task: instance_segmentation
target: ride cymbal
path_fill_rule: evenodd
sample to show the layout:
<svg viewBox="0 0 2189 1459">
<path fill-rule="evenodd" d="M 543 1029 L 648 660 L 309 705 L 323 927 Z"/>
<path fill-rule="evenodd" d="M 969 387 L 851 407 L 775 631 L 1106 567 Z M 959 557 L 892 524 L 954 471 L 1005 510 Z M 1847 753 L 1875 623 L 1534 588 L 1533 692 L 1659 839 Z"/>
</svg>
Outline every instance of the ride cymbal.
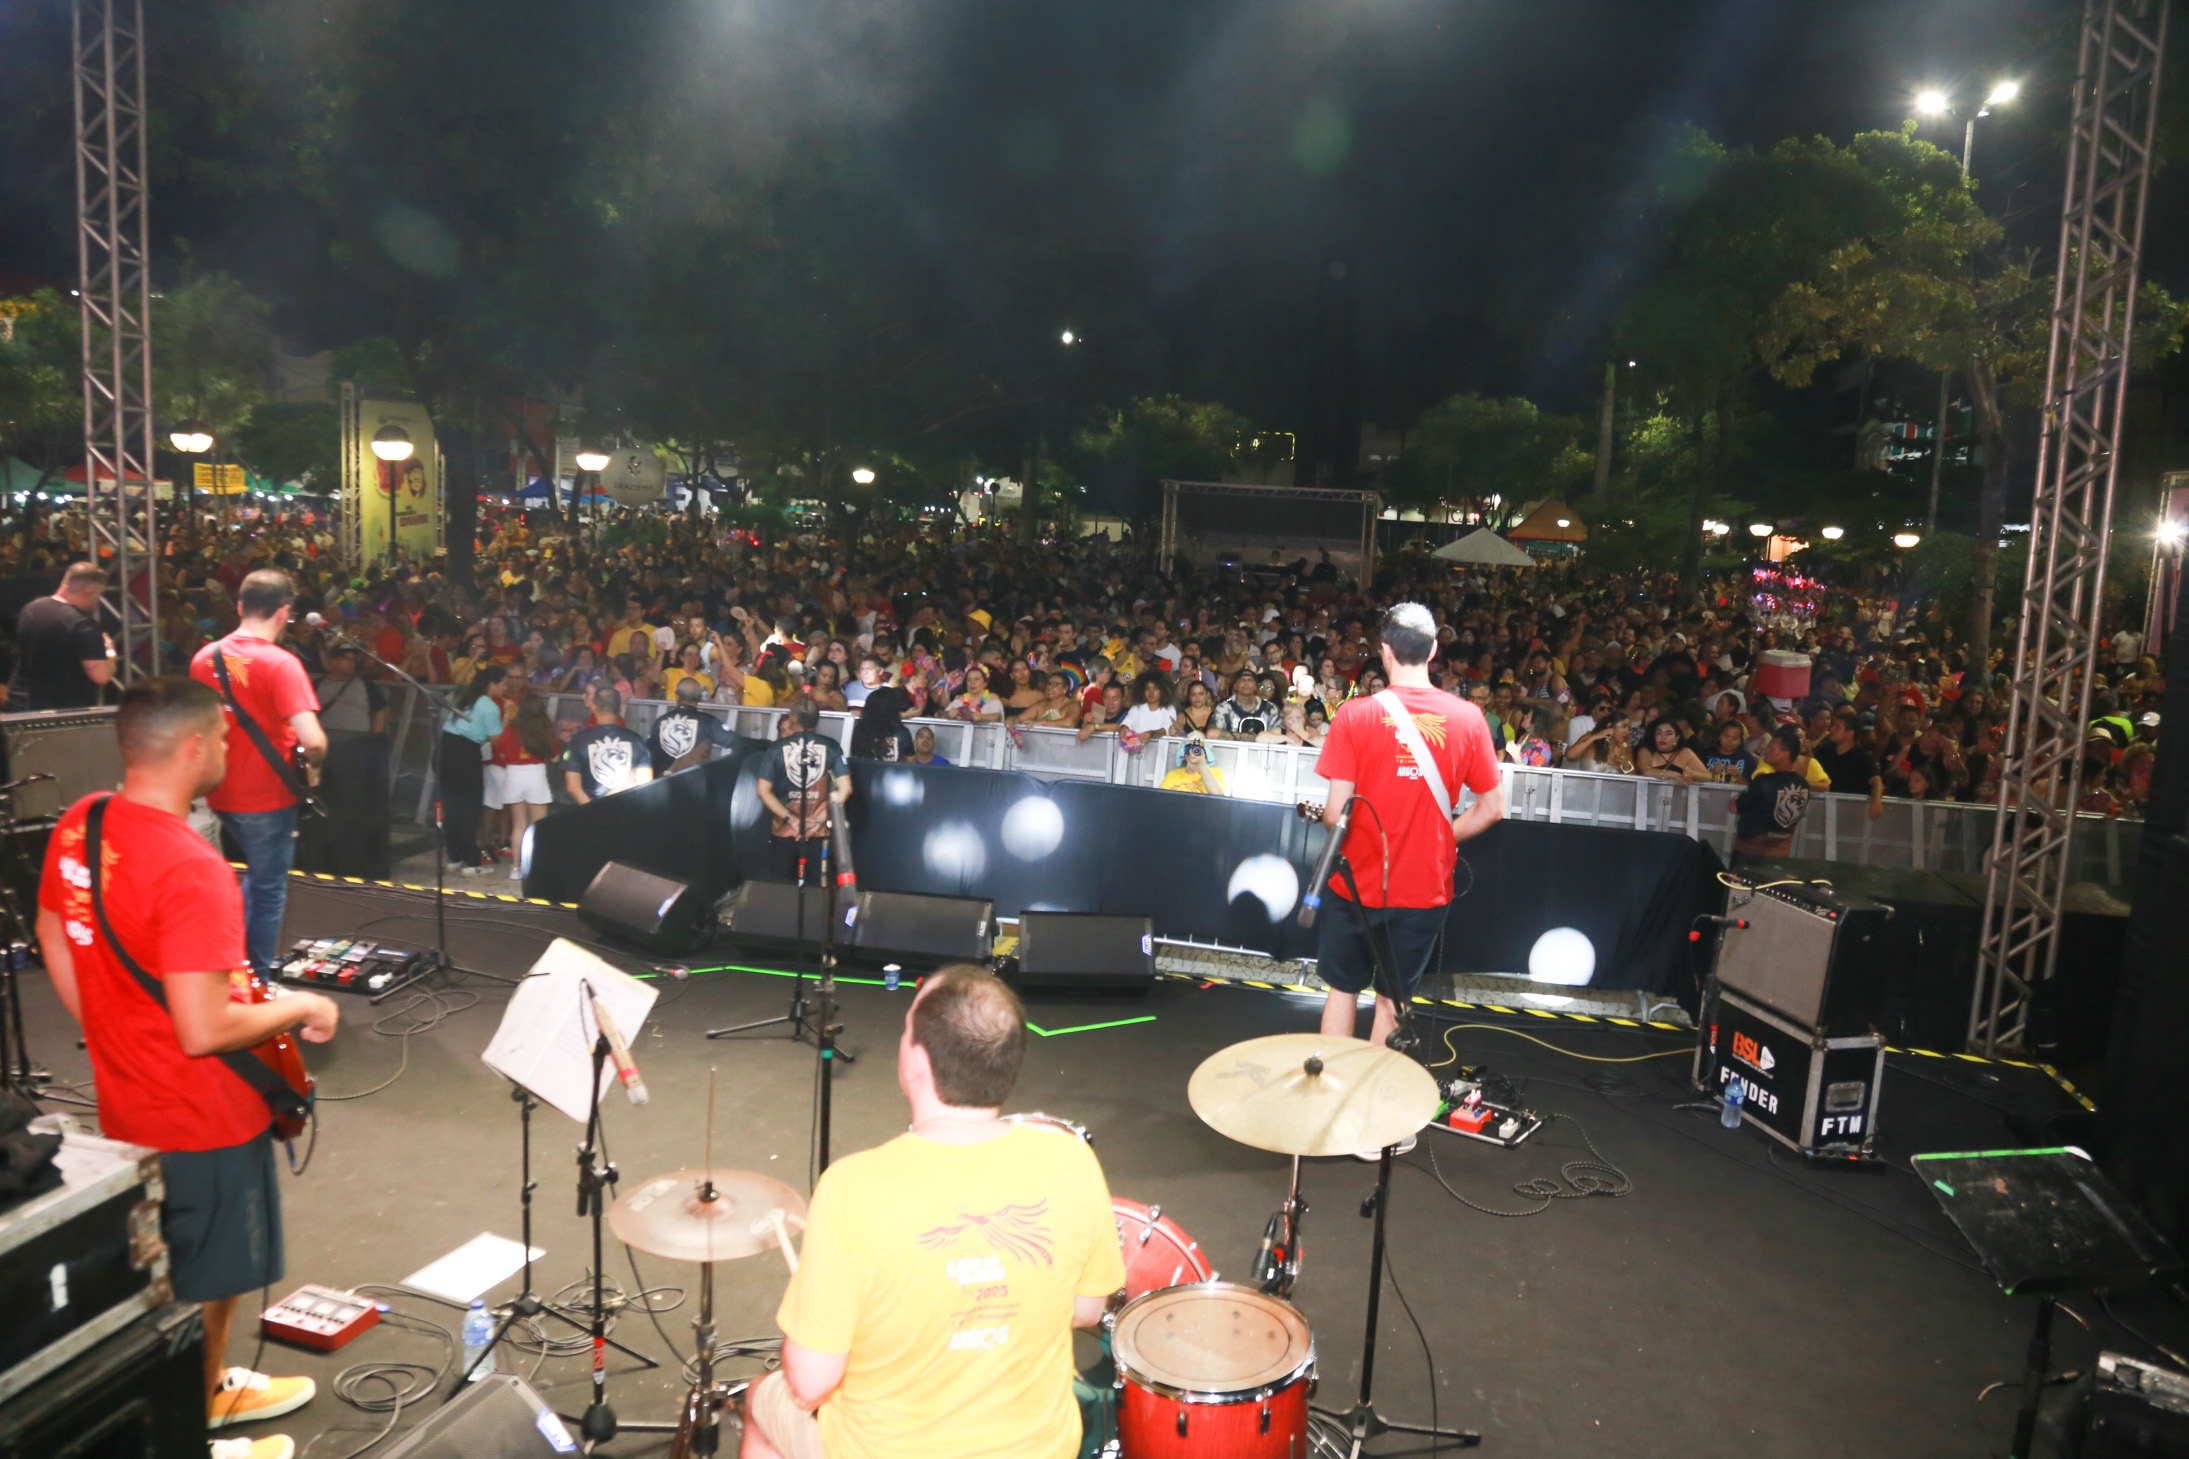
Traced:
<svg viewBox="0 0 2189 1459">
<path fill-rule="evenodd" d="M 1191 1076 L 1188 1093 L 1192 1109 L 1208 1126 L 1242 1144 L 1284 1155 L 1333 1156 L 1383 1148 L 1416 1133 L 1433 1117 L 1439 1097 L 1435 1078 L 1409 1057 L 1359 1039 L 1302 1033 L 1266 1036 L 1230 1046 L 1207 1058 Z"/>
<path fill-rule="evenodd" d="M 608 1223 L 617 1238 L 640 1252 L 673 1260 L 699 1262 L 736 1260 L 778 1247 L 772 1210 L 802 1221 L 806 1211 L 805 1199 L 780 1181 L 747 1170 L 682 1170 L 643 1181 L 617 1199 L 608 1211 Z M 703 1198 L 710 1182 L 712 1199 Z"/>
</svg>

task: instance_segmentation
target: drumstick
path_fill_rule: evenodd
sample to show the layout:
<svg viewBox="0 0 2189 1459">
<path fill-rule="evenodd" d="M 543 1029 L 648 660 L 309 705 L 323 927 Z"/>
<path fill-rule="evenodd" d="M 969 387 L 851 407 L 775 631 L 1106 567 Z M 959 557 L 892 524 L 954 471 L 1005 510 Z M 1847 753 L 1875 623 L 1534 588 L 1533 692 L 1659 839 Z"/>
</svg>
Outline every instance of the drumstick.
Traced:
<svg viewBox="0 0 2189 1459">
<path fill-rule="evenodd" d="M 798 1258 L 792 1248 L 789 1233 L 786 1225 L 783 1211 L 779 1208 L 770 1209 L 769 1216 L 778 1238 L 778 1248 L 791 1273 L 795 1275 L 798 1269 Z"/>
</svg>

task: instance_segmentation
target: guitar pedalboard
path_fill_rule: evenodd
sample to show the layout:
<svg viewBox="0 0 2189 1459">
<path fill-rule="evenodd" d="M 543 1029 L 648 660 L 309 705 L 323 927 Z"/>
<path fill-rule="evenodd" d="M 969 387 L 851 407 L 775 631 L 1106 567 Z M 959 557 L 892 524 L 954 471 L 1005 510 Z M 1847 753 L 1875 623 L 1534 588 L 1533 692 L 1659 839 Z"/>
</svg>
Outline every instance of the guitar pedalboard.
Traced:
<svg viewBox="0 0 2189 1459">
<path fill-rule="evenodd" d="M 336 1350 L 379 1322 L 381 1305 L 356 1293 L 307 1283 L 262 1313 L 262 1329 L 266 1336 L 322 1351 Z"/>
<path fill-rule="evenodd" d="M 432 955 L 424 949 L 358 939 L 298 939 L 276 973 L 282 981 L 321 990 L 361 993 L 378 1002 L 423 977 L 432 965 Z"/>
</svg>

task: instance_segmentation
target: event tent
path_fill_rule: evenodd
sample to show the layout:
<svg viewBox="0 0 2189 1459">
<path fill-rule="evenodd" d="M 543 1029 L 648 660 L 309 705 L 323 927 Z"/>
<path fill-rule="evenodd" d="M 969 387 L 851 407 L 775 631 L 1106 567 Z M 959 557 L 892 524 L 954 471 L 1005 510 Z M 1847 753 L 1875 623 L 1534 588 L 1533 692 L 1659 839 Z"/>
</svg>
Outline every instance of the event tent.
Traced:
<svg viewBox="0 0 2189 1459">
<path fill-rule="evenodd" d="M 1528 553 L 1487 528 L 1478 529 L 1436 550 L 1432 556 L 1449 562 L 1488 566 L 1533 566 L 1535 561 Z"/>
</svg>

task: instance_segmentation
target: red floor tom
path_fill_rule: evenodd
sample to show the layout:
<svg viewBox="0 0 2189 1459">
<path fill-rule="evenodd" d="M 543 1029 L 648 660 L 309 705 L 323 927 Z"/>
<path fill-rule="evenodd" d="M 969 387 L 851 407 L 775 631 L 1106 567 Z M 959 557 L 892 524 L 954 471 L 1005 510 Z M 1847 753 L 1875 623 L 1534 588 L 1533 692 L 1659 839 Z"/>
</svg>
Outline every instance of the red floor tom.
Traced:
<svg viewBox="0 0 2189 1459">
<path fill-rule="evenodd" d="M 1123 1459 L 1304 1459 L 1308 1451 L 1308 1400 L 1315 1383 L 1315 1351 L 1306 1318 L 1286 1301 L 1234 1283 L 1206 1282 L 1160 1289 L 1130 1302 L 1118 1316 L 1112 1338 L 1119 1390 L 1118 1430 Z"/>
</svg>

